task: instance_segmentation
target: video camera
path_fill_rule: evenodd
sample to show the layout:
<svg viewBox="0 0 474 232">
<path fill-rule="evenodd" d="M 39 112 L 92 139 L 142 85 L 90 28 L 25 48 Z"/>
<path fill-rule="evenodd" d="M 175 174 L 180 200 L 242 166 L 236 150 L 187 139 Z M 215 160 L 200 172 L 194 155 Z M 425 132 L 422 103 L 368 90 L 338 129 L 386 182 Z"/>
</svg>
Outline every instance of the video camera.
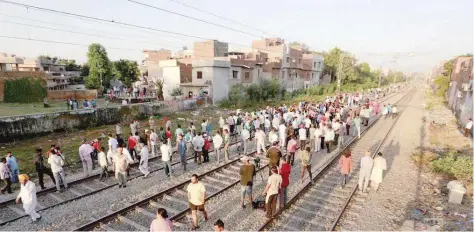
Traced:
<svg viewBox="0 0 474 232">
<path fill-rule="evenodd" d="M 254 157 L 254 164 L 256 168 L 260 168 L 260 158 L 256 157 L 255 159 Z"/>
</svg>

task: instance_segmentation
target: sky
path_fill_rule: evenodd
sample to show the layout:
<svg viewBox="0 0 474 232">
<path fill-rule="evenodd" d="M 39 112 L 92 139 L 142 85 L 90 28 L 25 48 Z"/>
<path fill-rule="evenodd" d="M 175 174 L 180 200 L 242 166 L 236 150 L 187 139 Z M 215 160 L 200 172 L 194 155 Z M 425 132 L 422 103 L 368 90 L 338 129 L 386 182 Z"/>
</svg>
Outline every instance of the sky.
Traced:
<svg viewBox="0 0 474 232">
<path fill-rule="evenodd" d="M 7 0 L 14 2 L 60 11 L 100 18 L 111 21 L 125 23 L 154 29 L 150 30 L 125 26 L 114 23 L 101 22 L 8 4 L 0 1 L 0 52 L 28 57 L 43 55 L 57 56 L 62 58 L 75 59 L 79 64 L 87 61 L 87 44 L 100 43 L 106 48 L 111 60 L 128 59 L 140 61 L 144 59 L 143 50 L 169 49 L 175 51 L 186 45 L 191 50 L 193 42 L 208 39 L 215 39 L 229 43 L 230 50 L 249 49 L 252 40 L 268 37 L 280 37 L 289 42 L 296 41 L 304 43 L 316 51 L 328 51 L 334 47 L 338 47 L 355 55 L 359 62 L 368 62 L 372 68 L 388 68 L 394 70 L 408 72 L 428 72 L 442 60 L 448 60 L 457 55 L 472 53 L 474 37 L 473 12 L 473 0 L 281 0 L 241 0 L 237 1 L 223 0 L 133 0 L 234 29 L 228 29 L 172 14 L 124 0 Z M 229 19 L 230 21 L 175 3 L 178 1 Z M 162 30 L 194 36 L 201 38 L 186 37 L 156 31 Z M 65 44 L 42 42 L 33 40 L 57 41 Z"/>
</svg>

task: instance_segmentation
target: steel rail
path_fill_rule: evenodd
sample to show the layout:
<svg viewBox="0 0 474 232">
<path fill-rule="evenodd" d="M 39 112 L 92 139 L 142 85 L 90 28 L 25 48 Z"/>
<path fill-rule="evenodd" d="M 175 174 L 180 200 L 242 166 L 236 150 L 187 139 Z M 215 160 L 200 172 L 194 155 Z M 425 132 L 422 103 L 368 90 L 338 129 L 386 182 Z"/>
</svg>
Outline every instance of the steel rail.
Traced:
<svg viewBox="0 0 474 232">
<path fill-rule="evenodd" d="M 82 231 L 92 230 L 100 225 L 114 220 L 120 215 L 124 214 L 133 210 L 137 207 L 147 205 L 151 200 L 159 198 L 168 193 L 170 193 L 177 189 L 180 189 L 186 186 L 190 181 L 186 181 L 181 183 L 164 190 L 152 196 L 146 198 L 140 201 L 104 216 L 93 221 L 85 224 L 73 230 Z M 198 176 L 201 178 L 216 172 L 238 162 L 241 159 L 237 158 L 228 163 L 208 171 Z M 219 195 L 238 184 L 241 180 L 237 180 L 216 192 L 206 197 L 206 201 L 215 197 Z M 170 217 L 170 220 L 176 221 L 182 219 L 187 213 L 191 212 L 189 207 Z M 383 97 L 383 101 L 385 101 L 398 94 L 399 93 L 394 93 Z M 264 164 L 255 172 L 259 172 L 265 169 L 270 164 Z M 371 124 L 361 133 L 364 133 L 375 122 L 371 122 Z M 257 151 L 250 153 L 250 155 L 254 155 Z M 350 145 L 351 141 L 344 148 Z M 267 148 L 271 145 L 267 145 L 266 148 Z M 356 138 L 350 138 L 353 140 Z"/>
<path fill-rule="evenodd" d="M 189 184 L 189 181 L 184 181 L 180 183 L 170 187 L 144 199 L 123 208 L 108 214 L 102 217 L 80 226 L 73 231 L 90 231 L 104 223 L 111 221 L 115 219 L 120 215 L 131 211 L 138 207 L 142 206 L 147 204 L 154 199 L 159 198 L 168 193 L 170 193 L 177 189 L 180 189 L 184 187 Z M 198 178 L 202 178 L 232 165 L 240 161 L 240 156 L 239 158 L 234 159 L 229 162 L 222 165 L 206 172 L 198 176 Z M 224 190 L 221 190 L 207 197 L 206 200 L 207 200 L 221 193 L 237 183 L 233 183 L 231 185 L 224 188 Z M 175 215 L 169 219 L 178 218 L 184 216 L 189 209 L 183 211 L 176 215 Z M 269 165 L 267 164 L 261 167 L 258 171 L 262 170 Z M 250 153 L 251 156 L 257 153 L 257 151 L 253 151 L 255 152 Z M 269 144 L 264 147 L 269 147 Z M 235 181 L 238 183 L 240 181 Z"/>
<path fill-rule="evenodd" d="M 352 199 L 352 198 L 357 190 L 358 186 L 358 184 L 356 184 L 353 188 L 350 195 L 339 212 L 336 219 L 335 220 L 332 224 L 329 230 L 332 231 L 334 231 L 336 229 L 337 225 L 345 211 L 350 203 Z M 386 135 L 376 148 L 371 157 L 374 158 L 377 153 L 385 142 L 389 136 L 396 124 L 396 123 L 400 117 L 403 112 L 399 114 L 398 114 L 390 128 Z M 413 93 L 415 92 L 410 92 Z"/>
<path fill-rule="evenodd" d="M 93 191 L 62 201 L 52 205 L 47 206 L 38 210 L 39 212 L 73 201 L 95 194 L 113 187 L 119 184 L 118 183 L 114 183 L 109 185 Z M 94 174 L 94 175 L 76 180 L 68 183 L 68 187 L 70 187 L 88 181 L 96 179 L 100 174 Z M 24 214 L 4 221 L 0 221 L 0 226 L 4 225 L 28 216 L 27 214 Z M 53 193 L 56 191 L 56 187 L 52 187 L 44 190 L 37 193 L 37 197 L 40 196 L 47 196 L 48 193 Z M 7 207 L 10 205 L 15 204 L 15 199 L 11 200 L 0 203 L 0 209 Z M 139 174 L 135 176 L 128 179 L 127 181 L 133 180 L 138 178 L 144 176 L 143 174 Z M 166 167 L 161 167 L 149 172 L 152 173 L 160 171 Z M 241 138 L 240 140 L 234 142 L 229 145 L 233 146 L 242 142 Z M 152 157 L 148 161 L 153 160 L 157 159 L 161 157 L 161 155 Z M 173 166 L 177 165 L 181 163 L 179 160 L 171 164 Z M 237 138 L 238 134 L 234 133 L 230 138 Z M 191 156 L 187 158 L 187 161 L 195 158 Z M 208 152 L 216 152 L 214 148 Z M 138 162 L 133 165 L 137 166 Z M 223 149 L 222 145 L 219 149 Z M 172 152 L 176 154 L 176 151 Z M 251 138 L 254 136 L 252 134 Z"/>
<path fill-rule="evenodd" d="M 289 199 L 287 203 L 283 208 L 278 210 L 274 216 L 274 217 L 267 219 L 258 229 L 258 231 L 263 231 L 273 224 L 278 217 L 280 216 L 306 192 L 313 185 L 309 182 L 294 196 L 290 199 Z M 357 137 L 354 137 L 349 140 L 349 142 L 345 145 L 335 154 L 334 154 L 332 158 L 325 162 L 313 178 L 312 180 L 313 182 L 319 178 L 331 165 L 340 155 L 343 151 L 357 141 Z M 383 115 L 379 114 L 377 118 L 371 122 L 369 122 L 369 125 L 361 132 L 361 136 L 367 132 L 378 120 Z M 407 90 L 403 97 L 396 102 L 397 103 L 404 99 L 413 90 Z M 389 97 L 387 97 L 382 101 L 386 101 L 392 98 L 393 96 L 398 94 L 397 92 Z"/>
</svg>

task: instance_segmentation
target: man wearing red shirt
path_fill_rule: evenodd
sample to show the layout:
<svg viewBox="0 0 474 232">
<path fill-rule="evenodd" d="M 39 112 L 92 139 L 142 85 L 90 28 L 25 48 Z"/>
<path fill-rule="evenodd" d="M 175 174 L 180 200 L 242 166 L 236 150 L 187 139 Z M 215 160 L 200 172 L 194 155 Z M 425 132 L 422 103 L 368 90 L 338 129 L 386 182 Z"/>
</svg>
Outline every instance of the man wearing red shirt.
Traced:
<svg viewBox="0 0 474 232">
<path fill-rule="evenodd" d="M 130 133 L 130 135 L 128 139 L 128 145 L 129 153 L 133 156 L 131 157 L 136 157 L 137 153 L 136 153 L 135 149 L 134 149 L 137 144 L 137 141 L 135 137 Z"/>
<path fill-rule="evenodd" d="M 289 184 L 289 176 L 291 172 L 291 165 L 287 163 L 284 157 L 282 157 L 280 161 L 281 165 L 280 164 L 279 174 L 281 175 L 282 179 L 280 197 L 279 201 L 280 205 L 280 209 L 284 207 L 287 201 L 287 188 Z"/>
</svg>

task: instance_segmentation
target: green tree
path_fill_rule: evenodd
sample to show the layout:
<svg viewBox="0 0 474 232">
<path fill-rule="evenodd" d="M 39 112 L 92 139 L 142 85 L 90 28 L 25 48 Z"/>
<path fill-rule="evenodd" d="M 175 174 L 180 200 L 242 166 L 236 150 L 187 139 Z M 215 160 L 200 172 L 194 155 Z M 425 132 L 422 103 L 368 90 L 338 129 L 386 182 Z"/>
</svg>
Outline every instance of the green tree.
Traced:
<svg viewBox="0 0 474 232">
<path fill-rule="evenodd" d="M 169 94 L 175 99 L 179 96 L 182 96 L 183 95 L 183 91 L 181 87 L 176 87 L 172 89 Z"/>
<path fill-rule="evenodd" d="M 363 74 L 369 76 L 370 74 L 371 69 L 370 68 L 369 64 L 365 62 L 362 63 L 361 62 L 358 66 L 358 69 L 362 75 Z"/>
<path fill-rule="evenodd" d="M 81 75 L 82 77 L 86 77 L 89 76 L 89 68 L 88 64 L 83 64 L 81 67 Z"/>
<path fill-rule="evenodd" d="M 89 74 L 85 82 L 87 88 L 92 89 L 98 89 L 103 92 L 103 87 L 107 88 L 110 84 L 111 76 L 111 63 L 107 55 L 106 49 L 102 45 L 94 43 L 94 44 L 89 45 L 87 56 L 88 58 Z M 102 85 L 100 84 L 102 79 Z"/>
<path fill-rule="evenodd" d="M 113 66 L 112 71 L 113 76 L 119 80 L 124 84 L 129 87 L 131 87 L 132 83 L 138 80 L 140 73 L 137 62 L 135 61 L 125 60 L 121 59 L 113 62 L 112 65 Z"/>
<path fill-rule="evenodd" d="M 73 59 L 60 59 L 59 58 L 58 63 L 61 64 L 65 65 L 65 70 L 68 71 L 81 71 L 81 66 L 76 64 L 76 61 Z"/>
<path fill-rule="evenodd" d="M 331 75 L 331 79 L 334 80 L 337 73 L 337 69 L 339 64 L 339 60 L 342 50 L 337 47 L 335 47 L 327 53 L 323 53 L 324 59 L 324 72 L 330 75 Z"/>
</svg>

